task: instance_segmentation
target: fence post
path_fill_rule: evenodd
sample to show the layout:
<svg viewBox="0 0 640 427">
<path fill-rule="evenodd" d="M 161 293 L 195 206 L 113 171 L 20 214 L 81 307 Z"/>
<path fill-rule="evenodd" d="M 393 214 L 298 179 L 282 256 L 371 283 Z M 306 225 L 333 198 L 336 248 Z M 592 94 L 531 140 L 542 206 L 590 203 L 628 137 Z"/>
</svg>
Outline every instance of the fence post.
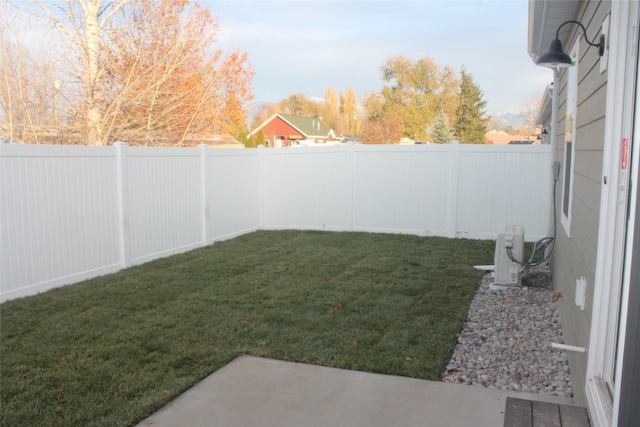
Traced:
<svg viewBox="0 0 640 427">
<path fill-rule="evenodd" d="M 259 159 L 259 181 L 258 185 L 259 197 L 259 229 L 264 230 L 265 207 L 264 184 L 265 177 L 264 164 L 264 156 L 266 148 L 262 145 L 258 145 L 257 147 Z"/>
<path fill-rule="evenodd" d="M 129 250 L 129 220 L 128 197 L 128 182 L 127 165 L 126 146 L 126 142 L 115 142 L 114 145 L 116 153 L 116 168 L 117 190 L 118 216 L 119 241 L 120 251 L 120 263 L 123 269 L 127 267 L 131 264 Z"/>
<path fill-rule="evenodd" d="M 454 140 L 451 144 L 449 172 L 448 183 L 449 185 L 447 213 L 447 237 L 454 238 L 457 236 L 457 211 L 458 189 L 459 167 L 459 143 Z"/>
<path fill-rule="evenodd" d="M 346 218 L 347 222 L 346 227 L 346 231 L 353 231 L 354 227 L 354 208 L 355 204 L 354 183 L 354 173 L 355 151 L 355 146 L 354 142 L 350 141 L 346 145 L 346 154 L 345 169 L 346 167 L 345 175 L 347 179 L 346 186 L 348 194 Z"/>
<path fill-rule="evenodd" d="M 208 154 L 207 150 L 208 146 L 205 144 L 200 144 L 200 174 L 201 172 L 200 181 L 201 213 L 200 212 L 201 222 L 201 232 L 202 246 L 206 246 L 208 244 L 209 224 L 209 217 L 210 211 L 208 202 L 207 187 L 207 172 Z"/>
</svg>

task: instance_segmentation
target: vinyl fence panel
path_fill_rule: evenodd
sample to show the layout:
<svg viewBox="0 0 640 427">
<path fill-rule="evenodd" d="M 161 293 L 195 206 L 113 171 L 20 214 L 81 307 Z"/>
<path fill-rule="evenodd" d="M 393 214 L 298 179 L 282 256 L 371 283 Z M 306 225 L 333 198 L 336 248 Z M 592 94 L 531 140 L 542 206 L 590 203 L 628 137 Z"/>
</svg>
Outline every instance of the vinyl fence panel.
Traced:
<svg viewBox="0 0 640 427">
<path fill-rule="evenodd" d="M 536 241 L 548 235 L 551 204 L 552 175 L 550 145 L 525 145 L 517 150 L 508 145 L 486 147 L 460 144 L 457 163 L 458 173 L 456 220 L 456 237 L 466 237 L 484 239 L 493 239 L 497 230 L 503 225 L 515 224 L 524 226 L 526 241 Z"/>
<path fill-rule="evenodd" d="M 199 148 L 154 148 L 152 151 L 143 147 L 126 147 L 126 200 L 128 224 L 127 236 L 129 260 L 126 265 L 142 263 L 160 257 L 186 251 L 202 245 L 200 214 L 201 194 L 200 187 L 201 167 Z"/>
<path fill-rule="evenodd" d="M 116 159 L 111 148 L 20 145 L 0 144 L 0 282 L 3 300 L 32 294 L 63 284 L 119 270 L 119 237 L 117 192 L 115 174 Z"/>
<path fill-rule="evenodd" d="M 350 203 L 347 146 L 329 146 L 327 147 L 298 147 L 280 150 L 265 150 L 263 183 L 264 199 L 264 227 L 270 229 L 318 229 L 340 231 L 347 229 L 349 221 L 347 209 Z"/>
<path fill-rule="evenodd" d="M 353 202 L 354 208 L 353 229 L 359 231 L 384 232 L 393 232 L 422 235 L 453 236 L 449 229 L 449 198 L 454 196 L 455 192 L 449 174 L 452 166 L 451 147 L 431 146 L 391 146 L 368 147 L 357 147 L 354 156 Z"/>
<path fill-rule="evenodd" d="M 206 200 L 205 215 L 211 227 L 207 233 L 208 243 L 231 238 L 239 235 L 257 230 L 261 227 L 262 204 L 261 189 L 263 178 L 261 168 L 262 148 L 255 150 L 221 149 L 207 150 Z"/>
<path fill-rule="evenodd" d="M 528 242 L 549 235 L 551 204 L 551 151 L 549 146 L 474 146 L 452 145 L 383 146 L 349 145 L 277 149 L 217 150 L 203 146 L 195 148 L 130 147 L 119 142 L 111 147 L 55 146 L 0 144 L 0 301 L 28 295 L 218 241 L 260 229 L 304 229 L 382 232 L 474 238 L 494 239 L 502 225 L 523 225 Z"/>
</svg>

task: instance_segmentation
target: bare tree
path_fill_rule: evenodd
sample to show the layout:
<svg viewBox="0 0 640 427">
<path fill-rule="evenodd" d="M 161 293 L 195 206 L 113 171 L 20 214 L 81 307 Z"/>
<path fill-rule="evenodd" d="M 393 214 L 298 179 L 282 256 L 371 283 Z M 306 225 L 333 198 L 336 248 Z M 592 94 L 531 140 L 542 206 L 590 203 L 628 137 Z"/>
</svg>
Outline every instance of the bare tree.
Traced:
<svg viewBox="0 0 640 427">
<path fill-rule="evenodd" d="M 234 135 L 246 127 L 246 113 L 243 106 L 253 97 L 250 87 L 253 70 L 246 64 L 247 54 L 236 51 L 226 54 L 221 49 L 213 49 L 218 29 L 217 19 L 205 8 L 179 0 L 148 0 L 136 2 L 117 16 L 117 20 L 125 25 L 117 31 L 107 33 L 103 59 L 106 71 L 103 81 L 105 88 L 105 134 L 110 139 L 115 135 L 126 135 L 127 140 L 145 144 L 160 144 L 183 145 L 192 143 L 195 139 L 218 132 Z"/>
<path fill-rule="evenodd" d="M 113 25 L 112 19 L 117 12 L 126 5 L 130 4 L 133 0 L 121 0 L 110 2 L 99 0 L 35 0 L 45 14 L 51 21 L 53 25 L 64 37 L 72 54 L 67 57 L 68 63 L 72 65 L 73 52 L 79 60 L 79 68 L 76 72 L 76 76 L 82 84 L 84 90 L 83 103 L 75 113 L 84 119 L 84 129 L 86 133 L 87 143 L 91 145 L 102 145 L 106 143 L 104 136 L 102 107 L 104 101 L 104 97 L 100 81 L 105 71 L 100 61 L 101 51 L 101 34 Z"/>
<path fill-rule="evenodd" d="M 42 129 L 44 125 L 55 124 L 56 114 L 56 81 L 54 67 L 49 55 L 42 52 L 33 52 L 21 36 L 26 31 L 34 32 L 26 16 L 9 1 L 1 1 L 0 9 L 0 111 L 6 125 L 6 133 L 11 141 L 19 140 L 25 142 L 42 142 L 43 136 Z"/>
<path fill-rule="evenodd" d="M 533 135 L 539 132 L 538 127 L 536 123 L 536 120 L 540 110 L 542 102 L 542 95 L 538 95 L 533 97 L 521 105 L 520 117 L 523 122 L 523 134 Z"/>
<path fill-rule="evenodd" d="M 133 143 L 182 145 L 194 135 L 219 130 L 229 133 L 246 126 L 245 104 L 254 97 L 249 89 L 253 71 L 247 63 L 247 54 L 235 51 L 227 54 L 213 48 L 218 30 L 217 20 L 208 9 L 187 0 L 34 0 L 66 45 L 63 59 L 66 75 L 65 92 L 75 105 L 71 113 L 74 122 L 82 129 L 84 142 L 91 145 L 105 145 L 122 138 Z"/>
</svg>

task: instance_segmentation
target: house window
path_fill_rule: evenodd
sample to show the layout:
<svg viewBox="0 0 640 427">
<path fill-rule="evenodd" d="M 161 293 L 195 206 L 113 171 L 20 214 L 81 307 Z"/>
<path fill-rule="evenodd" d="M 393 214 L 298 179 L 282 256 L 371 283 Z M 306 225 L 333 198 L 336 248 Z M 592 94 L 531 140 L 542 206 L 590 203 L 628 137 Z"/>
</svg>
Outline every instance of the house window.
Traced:
<svg viewBox="0 0 640 427">
<path fill-rule="evenodd" d="M 570 56 L 574 58 L 576 65 L 572 67 L 567 68 L 566 104 L 565 127 L 564 175 L 562 203 L 562 209 L 561 222 L 567 234 L 570 235 L 571 215 L 573 196 L 574 173 L 576 141 L 575 139 L 576 131 L 577 98 L 578 86 L 578 50 L 580 38 L 575 43 Z"/>
</svg>

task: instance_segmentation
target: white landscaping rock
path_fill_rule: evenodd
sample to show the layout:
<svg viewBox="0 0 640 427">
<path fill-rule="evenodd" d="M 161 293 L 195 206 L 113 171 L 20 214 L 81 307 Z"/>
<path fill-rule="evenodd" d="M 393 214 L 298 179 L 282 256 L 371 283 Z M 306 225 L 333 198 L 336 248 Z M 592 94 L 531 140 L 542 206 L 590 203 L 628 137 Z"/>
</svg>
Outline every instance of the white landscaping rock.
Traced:
<svg viewBox="0 0 640 427">
<path fill-rule="evenodd" d="M 530 271 L 529 276 L 523 280 L 524 287 L 499 290 L 489 290 L 492 279 L 489 274 L 485 274 L 472 300 L 467 316 L 450 361 L 442 375 L 442 382 L 481 385 L 486 387 L 573 397 L 569 366 L 566 351 L 550 347 L 550 342 L 563 343 L 557 303 L 558 295 L 553 292 L 550 270 L 542 269 L 537 271 Z"/>
</svg>

